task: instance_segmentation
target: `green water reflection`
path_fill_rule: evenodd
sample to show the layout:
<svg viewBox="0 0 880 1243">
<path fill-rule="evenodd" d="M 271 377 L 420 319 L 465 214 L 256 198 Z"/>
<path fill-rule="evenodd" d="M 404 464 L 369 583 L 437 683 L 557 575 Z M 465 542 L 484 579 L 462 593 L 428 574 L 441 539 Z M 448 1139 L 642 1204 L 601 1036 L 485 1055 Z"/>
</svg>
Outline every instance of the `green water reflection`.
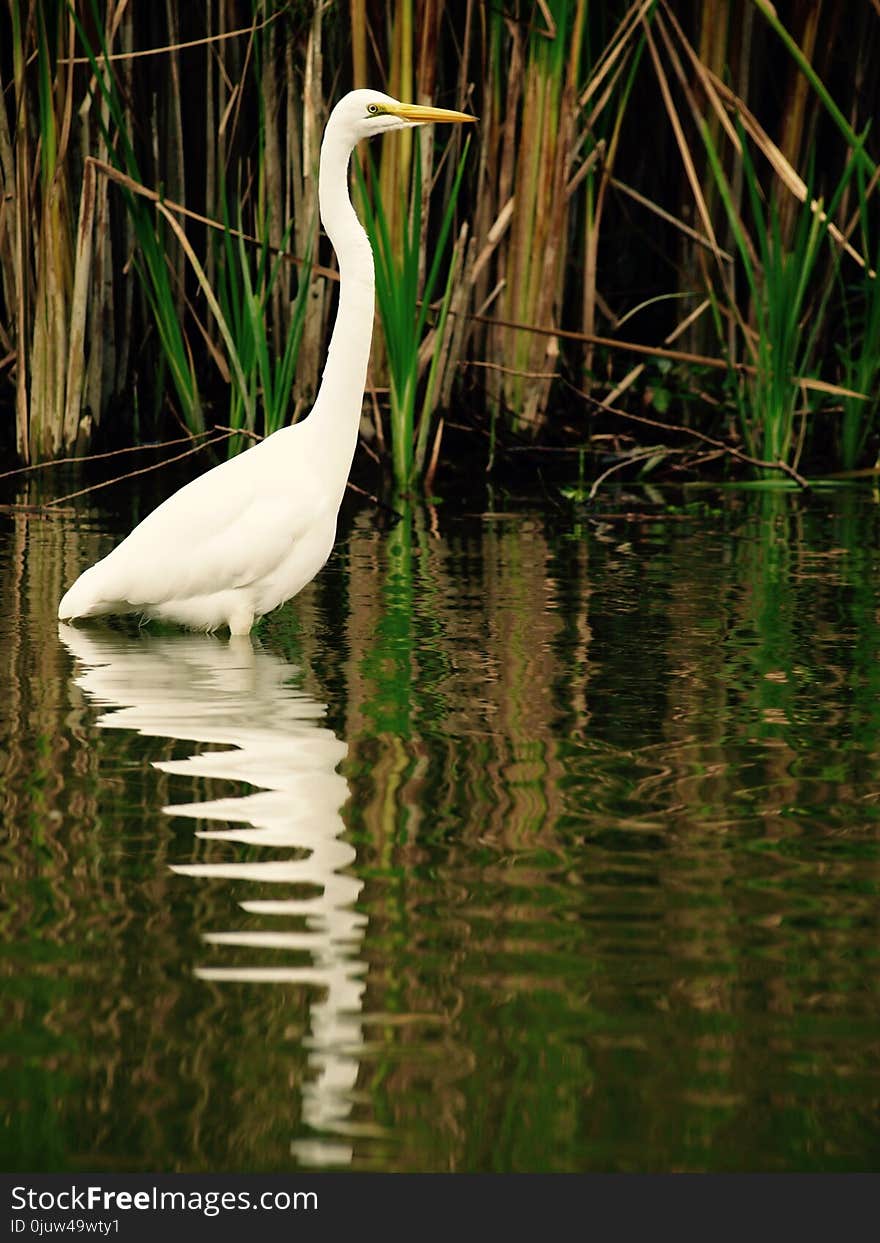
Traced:
<svg viewBox="0 0 880 1243">
<path fill-rule="evenodd" d="M 50 520 L 13 512 L 0 517 L 0 671 L 4 1012 L 0 1066 L 3 1168 L 115 1170 L 541 1170 L 876 1169 L 880 1163 L 879 805 L 880 793 L 880 508 L 868 492 L 807 497 L 771 493 L 732 498 L 716 511 L 648 513 L 629 500 L 600 520 L 520 502 L 494 514 L 414 513 L 410 522 L 380 531 L 370 510 L 354 512 L 325 574 L 247 643 L 109 627 L 60 628 L 52 618 L 62 585 L 126 529 L 132 515 L 94 509 Z"/>
</svg>

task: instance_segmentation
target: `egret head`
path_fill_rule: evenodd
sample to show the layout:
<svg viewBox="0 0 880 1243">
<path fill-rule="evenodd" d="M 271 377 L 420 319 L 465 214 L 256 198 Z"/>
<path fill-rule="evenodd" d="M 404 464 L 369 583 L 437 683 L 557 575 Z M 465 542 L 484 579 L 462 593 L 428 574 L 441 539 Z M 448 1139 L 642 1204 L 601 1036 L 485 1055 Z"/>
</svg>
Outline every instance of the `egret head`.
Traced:
<svg viewBox="0 0 880 1243">
<path fill-rule="evenodd" d="M 475 121 L 475 117 L 459 112 L 427 106 L 403 103 L 383 93 L 367 89 L 360 89 L 351 92 L 341 99 L 331 113 L 330 123 L 346 128 L 350 133 L 353 143 L 391 130 L 409 128 L 416 125 L 434 123 L 455 123 Z"/>
</svg>

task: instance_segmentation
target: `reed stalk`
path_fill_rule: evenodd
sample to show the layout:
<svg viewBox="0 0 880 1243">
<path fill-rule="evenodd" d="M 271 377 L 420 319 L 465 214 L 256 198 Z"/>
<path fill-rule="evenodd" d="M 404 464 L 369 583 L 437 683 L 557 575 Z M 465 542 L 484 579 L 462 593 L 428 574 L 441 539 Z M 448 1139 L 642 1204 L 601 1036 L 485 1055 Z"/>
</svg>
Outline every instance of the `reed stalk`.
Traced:
<svg viewBox="0 0 880 1243">
<path fill-rule="evenodd" d="M 218 302 L 212 308 L 225 343 L 233 381 L 230 393 L 229 426 L 264 435 L 274 432 L 288 421 L 290 398 L 304 325 L 311 279 L 309 262 L 300 270 L 297 293 L 284 334 L 279 337 L 271 331 L 271 309 L 284 265 L 280 257 L 273 258 L 273 249 L 264 245 L 256 251 L 241 237 L 241 216 L 236 240 L 228 230 L 222 237 L 222 253 L 215 263 L 218 274 Z M 213 296 L 209 282 L 201 270 L 196 273 L 207 299 Z M 290 226 L 280 240 L 283 248 L 288 243 Z M 231 440 L 230 453 L 242 446 Z"/>
<path fill-rule="evenodd" d="M 581 327 L 585 334 L 594 335 L 597 331 L 597 314 L 599 306 L 599 253 L 602 222 L 609 190 L 612 184 L 615 163 L 632 92 L 644 48 L 644 41 L 637 23 L 629 22 L 629 12 L 611 40 L 617 62 L 594 103 L 592 85 L 607 63 L 602 61 L 588 73 L 588 83 L 581 100 L 589 102 L 590 111 L 582 123 L 578 146 L 579 167 L 573 174 L 565 191 L 570 199 L 575 192 L 583 195 L 583 284 L 581 296 Z M 585 349 L 583 367 L 589 387 L 594 365 L 594 348 L 589 344 Z"/>
<path fill-rule="evenodd" d="M 287 136 L 287 156 L 290 215 L 293 221 L 294 253 L 299 256 L 319 256 L 320 224 L 317 211 L 317 183 L 321 134 L 329 111 L 322 87 L 324 56 L 324 7 L 316 4 L 307 30 L 299 67 L 295 67 L 293 53 L 289 43 L 286 50 L 285 67 L 288 117 Z M 303 296 L 307 299 L 292 395 L 292 420 L 310 407 L 317 392 L 324 360 L 329 317 L 332 300 L 327 280 L 315 274 Z"/>
<path fill-rule="evenodd" d="M 868 186 L 860 169 L 856 176 L 858 199 L 857 221 L 863 255 L 874 256 L 873 265 L 856 269 L 856 275 L 840 281 L 840 320 L 843 327 L 842 338 L 838 346 L 842 383 L 848 388 L 867 395 L 867 402 L 849 396 L 842 396 L 839 440 L 840 464 L 846 472 L 864 465 L 865 451 L 876 431 L 878 411 L 880 407 L 880 230 L 877 226 L 876 188 L 879 180 L 875 177 Z M 880 460 L 880 451 L 875 445 L 873 456 L 875 466 Z"/>
<path fill-rule="evenodd" d="M 516 204 L 511 229 L 498 260 L 505 270 L 504 285 L 497 303 L 499 318 L 549 326 L 558 322 L 567 263 L 569 213 L 566 187 L 571 176 L 576 137 L 576 114 L 580 62 L 586 12 L 586 0 L 557 0 L 545 6 L 553 27 L 530 29 L 526 35 L 512 25 L 507 31 L 511 40 L 509 90 L 505 103 L 507 120 L 503 128 L 501 166 Z M 500 372 L 500 398 L 510 411 L 514 430 L 537 434 L 545 420 L 551 380 L 530 378 L 521 373 L 554 374 L 560 346 L 555 336 L 537 338 L 532 334 L 500 328 L 492 337 L 493 352 L 507 361 L 510 371 Z M 496 55 L 501 53 L 501 40 L 496 40 Z"/>
<path fill-rule="evenodd" d="M 753 347 L 756 352 L 756 373 L 740 393 L 741 426 L 748 452 L 772 462 L 785 462 L 797 468 L 803 441 L 795 441 L 795 419 L 799 402 L 806 399 L 795 382 L 796 375 L 814 376 L 818 365 L 817 343 L 831 289 L 830 279 L 814 280 L 832 218 L 856 162 L 852 159 L 827 209 L 801 208 L 789 243 L 785 239 L 778 205 L 772 198 L 767 203 L 741 129 L 740 141 L 745 183 L 754 227 L 750 238 L 741 217 L 736 213 L 729 185 L 707 128 L 703 130 L 706 148 L 732 228 L 750 295 L 754 326 Z"/>
<path fill-rule="evenodd" d="M 11 0 L 10 6 L 14 88 L 14 145 L 11 155 L 15 169 L 5 184 L 13 186 L 12 196 L 15 207 L 14 226 L 8 235 L 12 240 L 14 285 L 6 289 L 6 303 L 15 309 L 15 382 L 16 448 L 22 461 L 31 462 L 28 389 L 31 360 L 31 307 L 33 300 L 30 241 L 31 237 L 30 200 L 31 173 L 28 104 L 25 91 L 24 72 L 26 58 L 19 0 Z"/>
<path fill-rule="evenodd" d="M 170 371 L 185 425 L 194 433 L 205 430 L 195 360 L 184 333 L 178 304 L 182 297 L 182 274 L 179 270 L 176 287 L 169 269 L 169 255 L 176 255 L 176 248 L 171 248 L 154 212 L 136 195 L 123 188 L 123 194 L 138 246 L 135 263 L 162 347 L 162 359 Z M 92 95 L 105 103 L 110 125 L 102 124 L 109 154 L 115 166 L 137 183 L 143 182 L 122 99 L 103 32 L 99 30 L 101 60 L 100 64 L 81 20 L 75 18 L 81 42 L 92 70 Z"/>
<path fill-rule="evenodd" d="M 70 142 L 75 86 L 69 55 L 74 43 L 74 28 L 63 3 L 29 4 L 25 11 L 19 0 L 12 0 L 10 7 L 15 123 L 10 133 L 5 110 L 0 130 L 0 160 L 4 187 L 15 187 L 4 199 L 0 245 L 4 303 L 15 310 L 6 332 L 15 353 L 16 448 L 23 461 L 34 461 L 68 452 L 76 443 L 81 421 L 85 368 L 85 327 L 91 275 L 91 240 L 94 218 L 94 185 L 84 181 L 79 196 L 75 234 L 71 204 L 77 201 L 70 180 L 71 150 Z"/>
</svg>

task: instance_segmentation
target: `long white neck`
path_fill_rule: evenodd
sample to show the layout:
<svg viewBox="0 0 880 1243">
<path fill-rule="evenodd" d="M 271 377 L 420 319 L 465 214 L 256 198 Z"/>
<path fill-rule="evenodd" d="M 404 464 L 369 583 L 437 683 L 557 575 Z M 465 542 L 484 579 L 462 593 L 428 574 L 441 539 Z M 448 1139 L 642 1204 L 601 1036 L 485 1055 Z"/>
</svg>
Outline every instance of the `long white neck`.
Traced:
<svg viewBox="0 0 880 1243">
<path fill-rule="evenodd" d="M 321 221 L 337 255 L 340 271 L 339 303 L 322 380 L 309 423 L 320 425 L 326 465 L 343 490 L 356 446 L 371 343 L 374 313 L 374 266 L 371 246 L 352 206 L 348 190 L 348 166 L 351 153 L 350 142 L 335 132 L 331 118 L 321 149 L 319 176 L 319 201 Z"/>
</svg>

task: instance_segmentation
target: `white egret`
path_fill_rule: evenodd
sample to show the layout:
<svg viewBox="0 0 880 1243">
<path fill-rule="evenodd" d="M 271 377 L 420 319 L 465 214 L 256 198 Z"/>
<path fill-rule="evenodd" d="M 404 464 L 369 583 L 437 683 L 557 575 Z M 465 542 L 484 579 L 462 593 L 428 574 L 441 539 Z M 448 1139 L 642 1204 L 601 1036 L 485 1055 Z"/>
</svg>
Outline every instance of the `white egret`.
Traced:
<svg viewBox="0 0 880 1243">
<path fill-rule="evenodd" d="M 403 103 L 373 90 L 356 90 L 341 98 L 328 119 L 320 154 L 319 199 L 321 222 L 337 254 L 340 272 L 339 304 L 321 384 L 312 412 L 298 424 L 280 429 L 255 446 L 199 476 L 158 506 L 109 554 L 82 573 L 62 598 L 57 615 L 65 621 L 97 615 L 134 613 L 208 631 L 227 625 L 232 635 L 248 634 L 255 620 L 297 594 L 321 570 L 333 546 L 338 515 L 356 446 L 374 319 L 374 270 L 371 246 L 351 204 L 347 185 L 350 154 L 360 140 L 388 131 L 434 122 L 464 122 L 476 119 L 461 112 Z"/>
</svg>

